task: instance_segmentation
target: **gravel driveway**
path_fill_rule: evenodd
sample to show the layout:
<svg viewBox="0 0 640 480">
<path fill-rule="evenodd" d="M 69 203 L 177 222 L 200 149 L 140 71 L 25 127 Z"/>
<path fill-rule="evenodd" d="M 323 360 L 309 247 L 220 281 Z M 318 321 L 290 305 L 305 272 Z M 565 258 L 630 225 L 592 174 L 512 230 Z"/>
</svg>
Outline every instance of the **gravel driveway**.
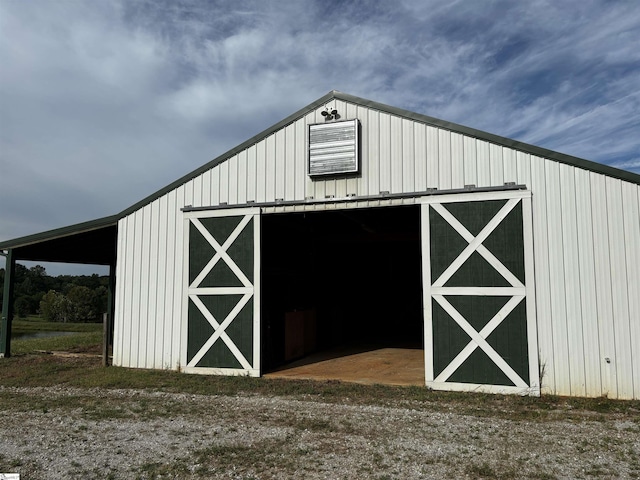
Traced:
<svg viewBox="0 0 640 480">
<path fill-rule="evenodd" d="M 640 419 L 634 414 L 602 414 L 584 411 L 531 412 L 526 420 L 500 415 L 493 417 L 458 411 L 434 410 L 423 404 L 399 401 L 383 406 L 327 403 L 314 398 L 266 396 L 215 396 L 128 390 L 39 387 L 26 388 L 0 387 L 4 406 L 0 422 L 0 473 L 21 472 L 21 480 L 51 478 L 144 478 L 305 479 L 534 478 L 640 478 Z"/>
</svg>

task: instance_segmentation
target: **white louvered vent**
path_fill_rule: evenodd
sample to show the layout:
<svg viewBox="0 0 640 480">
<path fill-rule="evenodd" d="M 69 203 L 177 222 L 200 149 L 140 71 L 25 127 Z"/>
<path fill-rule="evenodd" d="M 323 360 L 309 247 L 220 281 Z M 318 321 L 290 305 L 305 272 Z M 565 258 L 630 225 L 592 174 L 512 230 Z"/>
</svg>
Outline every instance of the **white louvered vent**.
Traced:
<svg viewBox="0 0 640 480">
<path fill-rule="evenodd" d="M 359 172 L 359 158 L 358 119 L 320 124 L 309 125 L 309 176 L 352 174 Z"/>
</svg>

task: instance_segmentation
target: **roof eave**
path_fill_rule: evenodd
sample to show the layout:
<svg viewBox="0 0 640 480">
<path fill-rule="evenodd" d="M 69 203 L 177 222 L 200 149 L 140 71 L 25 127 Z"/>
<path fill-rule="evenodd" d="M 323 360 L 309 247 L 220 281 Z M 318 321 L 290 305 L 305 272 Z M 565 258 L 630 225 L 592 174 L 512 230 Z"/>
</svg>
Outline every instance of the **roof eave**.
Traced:
<svg viewBox="0 0 640 480">
<path fill-rule="evenodd" d="M 13 239 L 0 242 L 0 250 L 5 250 L 23 247 L 46 241 L 52 240 L 103 228 L 117 225 L 120 215 L 114 215 L 80 223 L 43 232 Z"/>
<path fill-rule="evenodd" d="M 115 215 L 36 234 L 0 242 L 0 250 L 23 247 L 31 244 L 114 225 L 122 218 L 151 203 L 165 194 L 178 187 L 297 120 L 330 101 L 336 99 L 374 109 L 379 111 L 417 121 L 425 124 L 455 132 L 534 155 L 640 185 L 640 175 L 599 163 L 540 147 L 425 115 L 333 90 L 263 131 L 255 135 L 239 145 L 217 157 Z"/>
<path fill-rule="evenodd" d="M 124 210 L 119 214 L 121 218 L 127 216 L 194 178 L 265 138 L 332 100 L 336 99 L 360 105 L 391 114 L 403 117 L 436 127 L 459 133 L 503 146 L 508 147 L 538 156 L 634 183 L 640 184 L 640 175 L 599 163 L 565 154 L 461 125 L 396 107 L 391 106 L 334 90 L 320 98 L 230 150 L 222 154 L 195 170 L 189 173 Z"/>
<path fill-rule="evenodd" d="M 640 184 L 640 175 L 607 165 L 562 153 L 522 142 L 451 122 L 380 103 L 337 91 L 332 91 L 335 98 L 348 102 L 358 104 L 387 113 L 400 116 L 436 127 L 459 133 L 496 144 L 529 153 L 536 156 L 551 159 L 563 163 L 630 182 Z"/>
</svg>

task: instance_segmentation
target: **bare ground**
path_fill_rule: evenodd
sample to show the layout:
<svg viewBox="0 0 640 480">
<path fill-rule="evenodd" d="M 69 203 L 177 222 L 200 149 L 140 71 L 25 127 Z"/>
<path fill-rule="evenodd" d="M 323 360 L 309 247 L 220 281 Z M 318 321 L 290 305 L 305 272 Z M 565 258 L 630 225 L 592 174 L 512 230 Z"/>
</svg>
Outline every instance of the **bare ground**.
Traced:
<svg viewBox="0 0 640 480">
<path fill-rule="evenodd" d="M 49 478 L 107 478 L 320 479 L 541 478 L 640 478 L 640 418 L 637 411 L 610 414 L 562 407 L 552 411 L 527 410 L 526 415 L 497 412 L 495 416 L 455 407 L 433 409 L 423 402 L 396 400 L 383 405 L 332 403 L 310 396 L 272 396 L 259 394 L 220 396 L 119 389 L 56 387 L 0 387 L 3 409 L 0 419 L 0 473 L 19 472 L 22 480 Z"/>
</svg>

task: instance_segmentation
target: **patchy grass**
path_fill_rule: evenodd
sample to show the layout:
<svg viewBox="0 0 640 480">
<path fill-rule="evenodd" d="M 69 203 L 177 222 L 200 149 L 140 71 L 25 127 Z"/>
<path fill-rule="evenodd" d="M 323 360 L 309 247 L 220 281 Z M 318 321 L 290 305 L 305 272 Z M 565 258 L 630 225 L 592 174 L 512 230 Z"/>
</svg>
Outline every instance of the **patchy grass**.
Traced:
<svg viewBox="0 0 640 480">
<path fill-rule="evenodd" d="M 544 396 L 539 398 L 469 393 L 432 391 L 425 388 L 351 384 L 337 381 L 317 381 L 239 377 L 190 375 L 168 370 L 150 370 L 115 367 L 102 367 L 100 357 L 69 358 L 43 354 L 21 354 L 17 340 L 13 357 L 0 360 L 0 385 L 14 387 L 44 387 L 63 385 L 84 388 L 122 388 L 206 395 L 247 395 L 284 396 L 307 400 L 359 405 L 401 405 L 409 408 L 448 412 L 477 416 L 522 420 L 536 420 L 555 419 L 559 416 L 597 421 L 603 416 L 616 415 L 628 415 L 632 422 L 640 413 L 640 401 L 621 401 L 602 398 L 591 399 Z M 61 338 L 51 338 L 41 345 L 40 340 L 25 340 L 24 351 L 33 351 L 36 344 L 38 350 L 59 350 L 66 341 L 78 340 L 71 350 L 86 351 L 100 345 L 99 334 L 88 333 Z M 315 425 L 310 419 L 305 428 L 322 429 L 327 425 Z"/>
<path fill-rule="evenodd" d="M 517 420 L 537 420 L 554 419 L 558 417 L 584 419 L 596 421 L 610 415 L 628 415 L 636 427 L 640 422 L 640 401 L 620 401 L 603 398 L 570 398 L 547 395 L 538 398 L 476 393 L 431 391 L 423 387 L 404 387 L 380 385 L 365 385 L 335 381 L 317 381 L 226 376 L 211 376 L 189 375 L 170 370 L 151 370 L 116 367 L 102 367 L 100 356 L 71 358 L 41 353 L 55 351 L 100 354 L 102 341 L 101 324 L 52 324 L 93 330 L 67 336 L 38 339 L 16 340 L 12 342 L 12 357 L 0 360 L 0 386 L 24 387 L 45 387 L 63 385 L 84 388 L 115 388 L 136 389 L 205 395 L 248 395 L 283 396 L 306 400 L 359 405 L 401 405 L 408 408 L 425 409 L 469 415 Z M 321 430 L 329 427 L 314 420 L 297 418 L 303 428 L 311 430 Z M 23 323 L 48 323 L 28 320 Z"/>
<path fill-rule="evenodd" d="M 82 332 L 72 335 L 59 336 L 43 338 L 29 339 L 16 339 L 11 341 L 11 351 L 12 355 L 16 356 L 41 352 L 61 351 L 77 353 L 85 353 L 100 354 L 102 350 L 102 343 L 103 335 L 102 330 L 98 331 L 92 331 Z"/>
<path fill-rule="evenodd" d="M 640 427 L 640 402 L 626 402 L 603 399 L 572 399 L 549 396 L 538 398 L 430 391 L 423 388 L 257 378 L 186 375 L 175 371 L 101 367 L 100 357 L 67 357 L 31 353 L 0 360 L 0 410 L 18 419 L 26 418 L 38 425 L 67 426 L 54 442 L 66 442 L 71 450 L 84 443 L 99 427 L 128 426 L 132 438 L 140 432 L 151 436 L 164 431 L 172 434 L 163 453 L 144 457 L 139 463 L 123 466 L 115 460 L 127 457 L 127 441 L 116 444 L 108 464 L 78 459 L 69 465 L 68 476 L 75 478 L 302 478 L 320 474 L 327 478 L 418 478 L 417 473 L 442 472 L 441 478 L 513 479 L 518 478 L 550 479 L 568 477 L 557 459 L 551 466 L 544 463 L 545 455 L 582 459 L 578 477 L 605 478 L 640 475 L 640 456 L 634 434 Z M 24 450 L 22 455 L 0 451 L 0 468 L 20 471 L 25 479 L 42 477 L 39 464 Z M 192 435 L 200 435 L 188 452 L 167 454 Z M 575 425 L 599 434 L 564 441 Z M 414 476 L 400 473 L 402 468 L 417 458 L 421 459 Z M 339 462 L 347 459 L 352 469 L 350 476 L 340 475 Z M 555 429 L 553 440 L 547 447 L 545 434 L 530 435 Z M 412 446 L 417 440 L 433 447 L 427 450 Z M 386 415 L 394 415 L 399 425 L 383 421 Z M 206 420 L 209 425 L 205 430 L 191 429 Z M 608 452 L 606 458 L 597 460 L 597 452 Z M 388 409 L 373 409 L 368 406 L 393 407 Z M 29 477 L 29 468 L 40 473 Z M 574 465 L 567 472 L 577 475 Z M 459 422 L 450 428 L 449 420 Z M 16 461 L 25 457 L 24 466 Z M 497 419 L 510 420 L 507 425 Z"/>
<path fill-rule="evenodd" d="M 32 333 L 50 331 L 75 332 L 102 332 L 103 327 L 103 323 L 68 323 L 50 322 L 42 320 L 40 317 L 29 317 L 26 319 L 18 319 L 14 318 L 12 322 L 12 333 Z"/>
</svg>

